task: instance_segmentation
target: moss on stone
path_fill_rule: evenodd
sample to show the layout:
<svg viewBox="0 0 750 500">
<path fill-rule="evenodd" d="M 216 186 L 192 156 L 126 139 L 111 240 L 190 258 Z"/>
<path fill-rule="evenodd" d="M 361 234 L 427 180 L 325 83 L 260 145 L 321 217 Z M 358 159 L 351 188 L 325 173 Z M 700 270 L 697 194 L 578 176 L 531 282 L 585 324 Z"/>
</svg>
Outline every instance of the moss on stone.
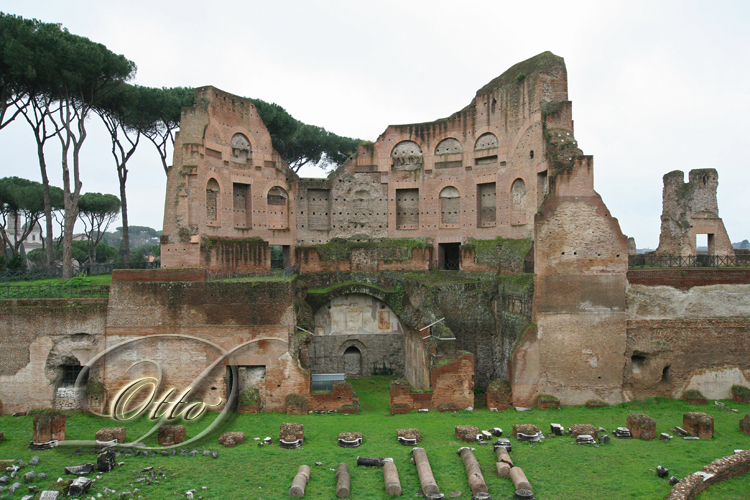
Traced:
<svg viewBox="0 0 750 500">
<path fill-rule="evenodd" d="M 578 148 L 577 143 L 571 131 L 564 129 L 545 129 L 544 135 L 546 146 L 546 154 L 549 165 L 550 176 L 554 177 L 562 173 L 570 173 L 574 165 L 577 158 L 583 155 L 582 149 Z"/>
<path fill-rule="evenodd" d="M 378 259 L 386 261 L 392 260 L 399 261 L 408 260 L 412 258 L 412 251 L 416 248 L 426 248 L 428 243 L 423 239 L 416 239 L 402 238 L 388 239 L 380 241 L 355 241 L 339 238 L 333 238 L 327 243 L 318 245 L 298 246 L 297 251 L 303 253 L 312 250 L 316 251 L 321 261 L 350 261 L 352 250 L 358 248 L 373 250 L 378 252 Z"/>
<path fill-rule="evenodd" d="M 259 390 L 256 386 L 250 386 L 244 390 L 240 393 L 239 398 L 239 403 L 246 405 L 250 405 L 259 403 L 260 399 Z"/>
<path fill-rule="evenodd" d="M 499 271 L 503 271 L 514 274 L 523 270 L 523 263 L 526 255 L 530 250 L 532 246 L 532 242 L 531 238 L 518 239 L 509 239 L 499 237 L 489 240 L 477 240 L 471 237 L 468 242 L 462 245 L 462 249 L 473 250 L 475 263 L 491 265 Z"/>
<path fill-rule="evenodd" d="M 101 398 L 105 392 L 105 388 L 104 384 L 96 380 L 89 380 L 84 394 L 88 397 L 97 397 Z"/>
</svg>

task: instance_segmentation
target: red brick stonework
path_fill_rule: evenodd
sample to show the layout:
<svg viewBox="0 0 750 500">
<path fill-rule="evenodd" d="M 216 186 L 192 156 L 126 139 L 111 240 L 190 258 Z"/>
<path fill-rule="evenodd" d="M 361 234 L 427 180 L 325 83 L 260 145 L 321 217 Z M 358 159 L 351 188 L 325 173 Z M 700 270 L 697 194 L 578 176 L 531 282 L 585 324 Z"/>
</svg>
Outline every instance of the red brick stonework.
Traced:
<svg viewBox="0 0 750 500">
<path fill-rule="evenodd" d="M 683 428 L 689 432 L 693 436 L 698 437 L 701 439 L 712 439 L 714 432 L 714 420 L 712 416 L 702 412 L 689 412 L 683 414 Z"/>
<path fill-rule="evenodd" d="M 633 439 L 650 440 L 654 439 L 656 436 L 656 423 L 654 419 L 644 414 L 630 414 L 627 418 L 626 426 L 630 431 Z"/>
<path fill-rule="evenodd" d="M 627 273 L 627 279 L 630 285 L 663 286 L 668 286 L 683 290 L 687 290 L 694 287 L 724 284 L 750 284 L 750 269 L 724 269 L 720 268 L 688 269 L 670 268 L 672 269 L 629 269 Z"/>
<path fill-rule="evenodd" d="M 205 269 L 201 268 L 164 268 L 162 269 L 138 270 L 114 270 L 112 274 L 112 283 L 121 282 L 164 282 L 187 281 L 194 281 L 198 282 L 205 281 Z"/>
</svg>

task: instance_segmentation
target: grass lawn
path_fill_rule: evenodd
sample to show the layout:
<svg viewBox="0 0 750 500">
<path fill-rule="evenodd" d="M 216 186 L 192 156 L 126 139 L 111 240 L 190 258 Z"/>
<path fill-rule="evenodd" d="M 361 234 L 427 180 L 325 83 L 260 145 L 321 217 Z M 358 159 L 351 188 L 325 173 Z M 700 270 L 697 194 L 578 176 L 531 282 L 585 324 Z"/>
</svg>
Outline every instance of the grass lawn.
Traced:
<svg viewBox="0 0 750 500">
<path fill-rule="evenodd" d="M 337 414 L 293 416 L 276 413 L 233 415 L 222 426 L 198 444 L 184 447 L 190 451 L 194 446 L 220 451 L 218 460 L 201 455 L 194 457 L 118 457 L 124 464 L 95 482 L 86 498 L 102 493 L 103 498 L 117 498 L 120 492 L 138 488 L 143 499 L 168 499 L 195 487 L 204 499 L 288 499 L 287 493 L 299 465 L 306 464 L 313 468 L 305 499 L 335 499 L 334 469 L 342 461 L 349 465 L 352 477 L 352 499 L 386 499 L 382 470 L 355 466 L 357 456 L 393 457 L 399 472 L 404 498 L 414 498 L 420 488 L 415 466 L 409 463 L 410 448 L 397 445 L 396 429 L 418 427 L 438 485 L 447 498 L 451 492 L 461 491 L 463 500 L 471 496 L 462 462 L 456 451 L 465 444 L 455 438 L 454 425 L 475 425 L 483 429 L 502 427 L 507 437 L 515 423 L 534 423 L 549 437 L 535 446 L 512 439 L 511 458 L 526 472 L 537 499 L 665 499 L 672 488 L 654 472 L 659 464 L 681 479 L 717 458 L 732 454 L 734 449 L 750 449 L 750 436 L 740 433 L 737 421 L 750 411 L 750 405 L 724 401 L 739 413 L 724 411 L 712 403 L 707 406 L 691 406 L 683 401 L 658 398 L 602 408 L 570 407 L 549 410 L 490 412 L 483 409 L 472 412 L 388 414 L 388 378 L 377 377 L 352 381 L 361 402 L 361 413 L 354 415 Z M 682 423 L 683 412 L 704 410 L 715 418 L 715 436 L 713 440 L 685 441 L 676 437 L 670 441 L 613 440 L 609 445 L 579 446 L 568 436 L 552 438 L 548 436 L 550 422 L 567 426 L 586 422 L 610 430 L 625 424 L 628 413 L 646 413 L 657 420 L 657 432 L 665 432 Z M 0 445 L 0 459 L 22 459 L 27 462 L 36 454 L 42 458 L 35 471 L 48 473 L 48 479 L 33 482 L 43 490 L 63 475 L 63 467 L 95 461 L 95 455 L 72 456 L 71 447 L 32 453 L 27 449 L 32 433 L 32 417 L 0 416 L 0 430 L 6 433 Z M 510 480 L 496 477 L 493 447 L 476 445 L 476 454 L 493 499 L 511 499 L 514 489 Z M 99 428 L 120 425 L 110 420 L 78 413 L 68 417 L 66 439 L 92 439 Z M 714 486 L 701 495 L 699 499 L 750 499 L 750 474 Z M 288 450 L 278 448 L 279 426 L 283 421 L 305 424 L 305 441 L 302 449 Z M 339 432 L 362 432 L 365 443 L 357 449 L 338 448 L 336 441 Z M 246 444 L 226 449 L 216 444 L 220 433 L 230 431 L 246 432 Z M 135 483 L 142 469 L 151 465 L 166 476 L 156 484 Z M 214 413 L 187 424 L 187 437 L 195 436 L 217 417 Z M 151 427 L 151 423 L 145 419 L 127 422 L 129 442 Z M 275 445 L 258 447 L 252 438 L 272 437 Z M 155 435 L 144 441 L 149 445 L 156 445 Z M 118 493 L 103 494 L 105 486 Z M 22 498 L 21 489 L 12 498 Z M 32 470 L 28 465 L 21 472 Z"/>
</svg>

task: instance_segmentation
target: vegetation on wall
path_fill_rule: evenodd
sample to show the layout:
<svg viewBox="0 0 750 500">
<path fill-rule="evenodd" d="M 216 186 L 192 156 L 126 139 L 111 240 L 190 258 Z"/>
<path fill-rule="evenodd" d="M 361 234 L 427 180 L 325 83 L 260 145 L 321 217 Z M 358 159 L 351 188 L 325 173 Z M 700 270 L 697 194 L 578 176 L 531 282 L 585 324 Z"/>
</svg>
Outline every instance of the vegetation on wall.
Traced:
<svg viewBox="0 0 750 500">
<path fill-rule="evenodd" d="M 461 247 L 463 252 L 470 250 L 474 252 L 474 262 L 480 264 L 485 264 L 497 269 L 502 273 L 518 273 L 523 271 L 523 263 L 527 253 L 531 250 L 532 242 L 531 238 L 517 239 L 507 239 L 498 237 L 490 240 L 478 240 L 471 238 Z"/>
<path fill-rule="evenodd" d="M 297 251 L 303 254 L 310 250 L 316 251 L 321 261 L 345 261 L 350 259 L 352 250 L 357 248 L 371 249 L 377 251 L 379 260 L 408 260 L 412 258 L 412 251 L 416 248 L 426 248 L 428 243 L 423 239 L 418 239 L 396 238 L 379 241 L 354 241 L 338 238 L 333 238 L 327 244 L 304 246 L 298 246 Z"/>
</svg>

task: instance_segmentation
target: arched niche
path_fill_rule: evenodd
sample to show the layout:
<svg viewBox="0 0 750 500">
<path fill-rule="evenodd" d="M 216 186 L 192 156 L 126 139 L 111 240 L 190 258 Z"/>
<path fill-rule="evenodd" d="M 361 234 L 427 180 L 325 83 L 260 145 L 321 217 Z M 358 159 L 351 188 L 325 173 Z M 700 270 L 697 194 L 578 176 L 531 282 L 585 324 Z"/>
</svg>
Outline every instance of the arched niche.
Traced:
<svg viewBox="0 0 750 500">
<path fill-rule="evenodd" d="M 518 177 L 513 183 L 511 187 L 512 206 L 511 219 L 511 224 L 516 225 L 521 225 L 526 223 L 526 205 L 527 201 L 525 181 Z"/>
<path fill-rule="evenodd" d="M 386 304 L 375 296 L 359 293 L 352 293 L 333 298 L 329 302 L 318 309 L 314 317 L 314 334 L 308 350 L 309 365 L 312 373 L 345 373 L 349 376 L 369 376 L 373 374 L 388 372 L 397 375 L 403 376 L 405 359 L 404 340 L 404 328 L 394 311 Z M 359 365 L 358 375 L 353 373 L 357 364 Z"/>
<path fill-rule="evenodd" d="M 439 142 L 435 150 L 435 155 L 458 154 L 463 152 L 463 148 L 461 144 L 457 139 L 453 138 L 446 138 Z"/>
<path fill-rule="evenodd" d="M 247 163 L 251 158 L 251 152 L 252 152 L 250 143 L 247 137 L 241 133 L 236 133 L 231 139 L 230 143 L 232 151 L 232 161 L 236 163 Z"/>
<path fill-rule="evenodd" d="M 268 227 L 271 229 L 286 229 L 289 225 L 289 210 L 288 203 L 289 197 L 287 191 L 283 188 L 279 186 L 274 186 L 267 192 L 267 205 Z"/>
<path fill-rule="evenodd" d="M 423 164 L 423 153 L 420 146 L 415 141 L 402 141 L 393 148 L 391 155 L 394 170 L 410 170 L 420 168 Z"/>
<path fill-rule="evenodd" d="M 496 148 L 499 146 L 499 142 L 496 136 L 492 133 L 488 132 L 480 136 L 477 140 L 475 144 L 475 151 L 478 151 L 487 149 Z"/>
<path fill-rule="evenodd" d="M 211 178 L 207 181 L 206 190 L 206 221 L 218 221 L 218 200 L 220 191 L 220 187 L 216 179 Z"/>
<path fill-rule="evenodd" d="M 460 194 L 457 188 L 453 186 L 447 186 L 439 193 L 440 202 L 441 220 L 441 224 L 460 224 Z"/>
</svg>

